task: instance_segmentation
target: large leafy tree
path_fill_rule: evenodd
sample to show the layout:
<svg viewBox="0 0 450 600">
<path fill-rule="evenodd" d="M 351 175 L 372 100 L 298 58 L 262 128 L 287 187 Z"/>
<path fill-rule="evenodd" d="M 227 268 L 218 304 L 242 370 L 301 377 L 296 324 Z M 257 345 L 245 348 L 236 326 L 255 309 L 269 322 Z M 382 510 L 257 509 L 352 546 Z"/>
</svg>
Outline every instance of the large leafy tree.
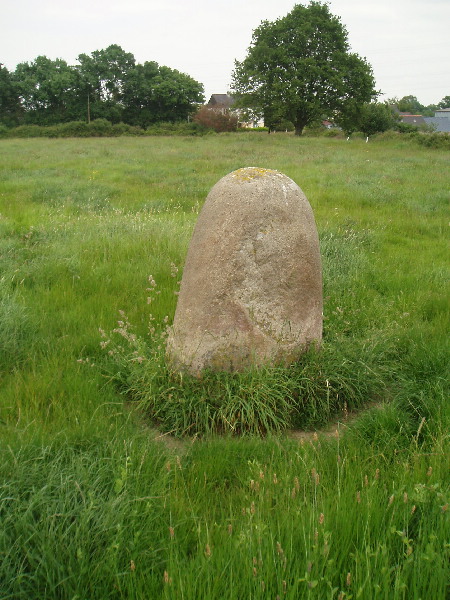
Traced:
<svg viewBox="0 0 450 600">
<path fill-rule="evenodd" d="M 350 51 L 346 30 L 339 18 L 331 14 L 327 5 L 313 0 L 308 6 L 298 5 L 286 16 L 274 22 L 264 21 L 253 33 L 252 42 L 246 58 L 241 62 L 236 61 L 233 76 L 233 93 L 240 105 L 261 110 L 267 125 L 271 128 L 273 119 L 285 118 L 294 124 L 296 134 L 300 135 L 306 125 L 343 108 L 347 102 L 362 104 L 376 97 L 372 69 L 365 59 Z"/>
<path fill-rule="evenodd" d="M 78 110 L 76 99 L 78 91 L 79 83 L 77 72 L 62 59 L 51 60 L 45 56 L 39 56 L 30 63 L 21 63 L 16 67 L 13 77 L 25 114 L 25 120 L 34 124 L 46 125 L 70 120 L 77 116 Z"/>
<path fill-rule="evenodd" d="M 361 131 L 368 137 L 377 133 L 381 133 L 394 127 L 396 123 L 396 120 L 388 103 L 371 102 L 363 105 L 360 112 L 358 122 L 360 131 Z"/>
<path fill-rule="evenodd" d="M 136 66 L 134 55 L 123 50 L 119 45 L 113 44 L 105 49 L 93 51 L 90 55 L 84 54 L 79 55 L 77 69 L 81 77 L 80 93 L 89 103 L 89 116 L 93 118 L 106 118 L 114 122 L 122 120 L 124 88 L 131 73 Z"/>
<path fill-rule="evenodd" d="M 412 95 L 408 95 L 403 97 L 397 101 L 397 107 L 400 112 L 407 112 L 413 114 L 422 114 L 425 107 L 419 101 L 416 96 Z"/>
<path fill-rule="evenodd" d="M 22 110 L 17 86 L 14 81 L 11 73 L 0 62 L 0 123 L 7 126 L 17 125 L 20 121 Z"/>
<path fill-rule="evenodd" d="M 63 59 L 52 60 L 44 56 L 37 57 L 32 63 L 20 63 L 12 75 L 0 67 L 0 121 L 15 124 L 11 119 L 4 121 L 11 112 L 15 94 L 17 109 L 26 123 L 45 125 L 72 120 L 89 120 L 105 118 L 114 123 L 122 121 L 131 124 L 145 126 L 158 121 L 176 121 L 186 119 L 204 99 L 202 85 L 186 74 L 154 62 L 136 63 L 133 54 L 126 52 L 118 45 L 112 45 L 105 49 L 79 55 L 77 66 L 69 66 Z"/>
<path fill-rule="evenodd" d="M 123 90 L 124 120 L 131 124 L 145 126 L 160 121 L 167 121 L 172 122 L 184 120 L 193 112 L 197 104 L 204 101 L 203 86 L 188 75 L 165 66 L 160 66 L 155 62 L 146 62 L 142 65 L 138 64 L 129 74 Z"/>
</svg>

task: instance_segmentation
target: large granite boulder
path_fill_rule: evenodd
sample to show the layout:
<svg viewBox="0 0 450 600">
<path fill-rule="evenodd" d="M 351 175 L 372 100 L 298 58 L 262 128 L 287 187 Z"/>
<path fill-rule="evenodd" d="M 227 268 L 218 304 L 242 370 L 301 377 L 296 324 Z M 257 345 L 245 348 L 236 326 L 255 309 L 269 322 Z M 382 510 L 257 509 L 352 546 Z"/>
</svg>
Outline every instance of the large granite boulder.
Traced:
<svg viewBox="0 0 450 600">
<path fill-rule="evenodd" d="M 172 368 L 198 375 L 205 369 L 233 371 L 268 364 L 290 364 L 312 344 L 319 344 L 322 336 L 322 281 L 318 235 L 311 206 L 299 186 L 282 173 L 267 169 L 249 167 L 236 170 L 223 178 L 211 189 L 198 219 L 188 251 L 173 326 L 168 332 L 167 357 Z"/>
</svg>

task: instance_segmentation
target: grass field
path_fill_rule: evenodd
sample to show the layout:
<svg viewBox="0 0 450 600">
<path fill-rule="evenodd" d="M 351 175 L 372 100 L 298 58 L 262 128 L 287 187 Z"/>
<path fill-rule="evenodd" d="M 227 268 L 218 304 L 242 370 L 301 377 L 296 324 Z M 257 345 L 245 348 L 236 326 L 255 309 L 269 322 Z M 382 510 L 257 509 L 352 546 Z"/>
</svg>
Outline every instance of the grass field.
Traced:
<svg viewBox="0 0 450 600">
<path fill-rule="evenodd" d="M 449 377 L 448 151 L 421 148 L 401 139 L 345 140 L 247 133 L 188 138 L 40 139 L 0 141 L 0 599 L 96 599 L 335 598 L 444 600 L 449 594 Z M 322 350 L 289 369 L 270 369 L 236 375 L 211 374 L 195 382 L 169 373 L 164 361 L 163 334 L 174 313 L 179 279 L 194 223 L 209 190 L 224 174 L 249 165 L 281 170 L 300 185 L 313 207 L 319 232 L 324 274 L 324 341 Z"/>
</svg>

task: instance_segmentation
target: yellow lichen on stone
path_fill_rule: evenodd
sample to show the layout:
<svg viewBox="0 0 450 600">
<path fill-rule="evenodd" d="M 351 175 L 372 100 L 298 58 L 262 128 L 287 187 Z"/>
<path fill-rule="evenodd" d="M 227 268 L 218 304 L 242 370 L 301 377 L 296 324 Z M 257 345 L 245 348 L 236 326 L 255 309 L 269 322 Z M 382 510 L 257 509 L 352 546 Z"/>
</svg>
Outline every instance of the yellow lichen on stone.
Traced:
<svg viewBox="0 0 450 600">
<path fill-rule="evenodd" d="M 274 174 L 278 173 L 277 171 L 270 169 L 254 167 L 245 167 L 237 170 L 231 173 L 232 176 L 240 181 L 250 181 L 254 179 L 258 179 L 270 174 Z"/>
</svg>

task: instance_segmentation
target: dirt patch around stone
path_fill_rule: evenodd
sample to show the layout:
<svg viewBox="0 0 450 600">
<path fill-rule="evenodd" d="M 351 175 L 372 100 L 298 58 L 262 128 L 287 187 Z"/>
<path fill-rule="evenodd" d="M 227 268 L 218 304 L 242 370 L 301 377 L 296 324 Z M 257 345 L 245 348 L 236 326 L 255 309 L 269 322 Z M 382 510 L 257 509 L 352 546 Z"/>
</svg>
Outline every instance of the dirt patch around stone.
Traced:
<svg viewBox="0 0 450 600">
<path fill-rule="evenodd" d="M 358 410 L 350 411 L 323 427 L 315 430 L 290 429 L 285 432 L 285 437 L 297 441 L 301 444 L 308 442 L 314 442 L 322 438 L 337 438 L 343 435 L 346 429 L 364 414 L 371 410 L 382 408 L 384 402 L 373 402 Z M 168 450 L 177 454 L 183 454 L 188 451 L 189 447 L 203 438 L 197 436 L 181 438 L 173 436 L 170 432 L 162 433 L 154 426 L 150 426 L 146 423 L 143 415 L 134 410 L 134 416 L 140 425 L 148 431 L 154 441 L 163 444 Z"/>
</svg>

